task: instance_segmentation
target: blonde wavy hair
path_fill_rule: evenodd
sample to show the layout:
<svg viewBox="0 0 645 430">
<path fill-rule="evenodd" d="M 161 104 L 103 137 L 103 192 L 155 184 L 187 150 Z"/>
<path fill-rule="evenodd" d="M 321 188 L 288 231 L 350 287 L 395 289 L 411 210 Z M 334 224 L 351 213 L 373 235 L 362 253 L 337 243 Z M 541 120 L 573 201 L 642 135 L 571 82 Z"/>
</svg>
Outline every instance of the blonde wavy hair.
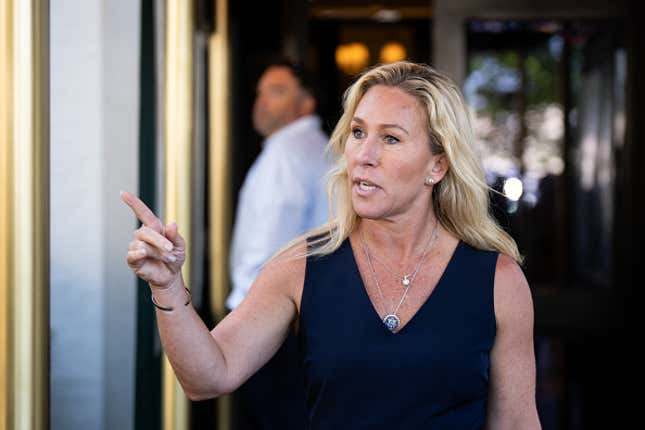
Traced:
<svg viewBox="0 0 645 430">
<path fill-rule="evenodd" d="M 343 98 L 343 113 L 331 136 L 327 150 L 333 153 L 335 161 L 328 178 L 328 197 L 332 214 L 330 222 L 293 241 L 285 249 L 302 242 L 303 238 L 310 238 L 306 256 L 326 255 L 336 251 L 358 225 L 359 218 L 352 206 L 351 193 L 344 151 L 351 128 L 351 120 L 360 101 L 369 89 L 377 85 L 396 87 L 415 98 L 425 110 L 427 118 L 427 129 L 430 140 L 430 148 L 433 155 L 445 154 L 449 167 L 443 179 L 434 186 L 432 195 L 433 209 L 442 227 L 459 239 L 477 249 L 498 251 L 511 257 L 520 264 L 523 259 L 513 238 L 501 228 L 489 212 L 489 190 L 480 161 L 471 147 L 474 137 L 469 111 L 458 88 L 453 81 L 430 66 L 403 61 L 374 67 L 361 75 L 346 91 Z"/>
</svg>

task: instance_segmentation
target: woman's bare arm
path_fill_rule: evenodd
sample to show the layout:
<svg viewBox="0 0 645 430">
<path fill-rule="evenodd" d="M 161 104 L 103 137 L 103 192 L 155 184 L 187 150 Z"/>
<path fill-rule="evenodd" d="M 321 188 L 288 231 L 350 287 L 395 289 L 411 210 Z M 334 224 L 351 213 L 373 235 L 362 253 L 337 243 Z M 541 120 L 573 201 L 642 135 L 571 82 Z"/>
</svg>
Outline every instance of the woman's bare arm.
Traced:
<svg viewBox="0 0 645 430">
<path fill-rule="evenodd" d="M 500 255 L 498 259 L 495 278 L 495 290 L 494 297 L 497 328 L 495 343 L 491 352 L 490 391 L 488 406 L 486 428 L 498 430 L 513 429 L 533 430 L 541 428 L 535 402 L 535 382 L 536 377 L 533 335 L 533 304 L 528 284 L 519 266 L 508 256 Z"/>
<path fill-rule="evenodd" d="M 122 197 L 142 222 L 142 228 L 136 231 L 128 253 L 128 264 L 137 275 L 148 282 L 156 302 L 165 307 L 171 307 L 172 311 L 156 310 L 157 321 L 163 348 L 187 396 L 194 400 L 206 399 L 233 391 L 266 362 L 275 353 L 286 337 L 291 324 L 297 313 L 294 292 L 303 286 L 305 263 L 304 259 L 280 258 L 269 263 L 261 273 L 241 305 L 224 319 L 210 332 L 191 305 L 185 306 L 186 295 L 180 269 L 185 257 L 185 244 L 174 224 L 164 225 L 140 200 L 130 193 L 124 193 Z M 166 245 L 172 245 L 172 249 L 166 249 Z"/>
</svg>

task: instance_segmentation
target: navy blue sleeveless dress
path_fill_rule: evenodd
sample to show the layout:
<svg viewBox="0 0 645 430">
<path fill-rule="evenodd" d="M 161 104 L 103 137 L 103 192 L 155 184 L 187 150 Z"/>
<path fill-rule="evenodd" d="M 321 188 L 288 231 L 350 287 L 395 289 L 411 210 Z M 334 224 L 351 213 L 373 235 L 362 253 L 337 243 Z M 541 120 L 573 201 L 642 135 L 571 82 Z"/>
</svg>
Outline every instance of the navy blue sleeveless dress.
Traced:
<svg viewBox="0 0 645 430">
<path fill-rule="evenodd" d="M 304 364 L 306 396 L 310 429 L 398 429 L 442 429 L 481 429 L 484 425 L 489 384 L 489 354 L 494 342 L 496 327 L 494 312 L 493 287 L 497 253 L 477 250 L 462 242 L 457 247 L 435 289 L 411 320 L 396 334 L 391 333 L 380 320 L 365 290 L 350 243 L 347 239 L 336 252 L 325 257 L 308 257 L 301 306 L 299 341 Z"/>
</svg>

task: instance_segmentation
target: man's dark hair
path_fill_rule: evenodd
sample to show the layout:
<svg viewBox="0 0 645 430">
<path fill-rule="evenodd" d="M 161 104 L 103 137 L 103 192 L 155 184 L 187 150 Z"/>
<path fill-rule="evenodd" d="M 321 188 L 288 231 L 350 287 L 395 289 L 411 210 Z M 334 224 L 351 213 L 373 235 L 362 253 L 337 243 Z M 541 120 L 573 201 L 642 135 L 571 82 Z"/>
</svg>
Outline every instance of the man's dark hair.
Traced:
<svg viewBox="0 0 645 430">
<path fill-rule="evenodd" d="M 268 63 L 264 70 L 267 70 L 272 67 L 285 67 L 289 69 L 300 85 L 306 92 L 317 100 L 319 95 L 318 92 L 317 82 L 311 70 L 306 68 L 303 63 L 293 61 L 287 58 L 282 57 Z"/>
</svg>

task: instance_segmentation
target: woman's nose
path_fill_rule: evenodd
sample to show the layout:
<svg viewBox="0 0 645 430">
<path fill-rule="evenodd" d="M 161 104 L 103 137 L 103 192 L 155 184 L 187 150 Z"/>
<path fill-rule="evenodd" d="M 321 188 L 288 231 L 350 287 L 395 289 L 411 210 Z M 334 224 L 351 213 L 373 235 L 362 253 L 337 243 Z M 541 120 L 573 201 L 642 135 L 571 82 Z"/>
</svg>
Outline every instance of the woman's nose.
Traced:
<svg viewBox="0 0 645 430">
<path fill-rule="evenodd" d="M 369 137 L 364 139 L 358 150 L 356 160 L 362 165 L 367 165 L 374 166 L 378 164 L 380 160 L 380 146 L 376 139 Z"/>
</svg>

